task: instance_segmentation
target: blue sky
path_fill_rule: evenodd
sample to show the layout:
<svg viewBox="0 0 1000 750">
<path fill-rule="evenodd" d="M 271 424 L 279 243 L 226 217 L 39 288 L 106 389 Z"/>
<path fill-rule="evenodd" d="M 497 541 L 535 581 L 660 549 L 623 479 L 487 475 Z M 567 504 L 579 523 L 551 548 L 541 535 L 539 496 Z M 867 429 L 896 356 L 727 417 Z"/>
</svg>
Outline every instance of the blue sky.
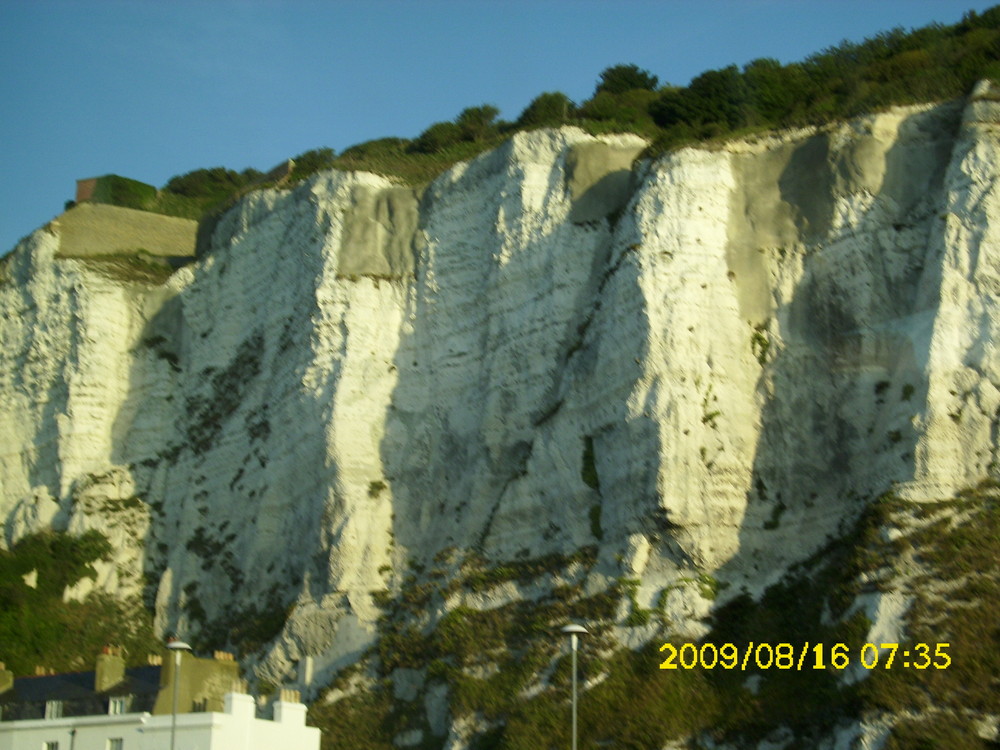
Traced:
<svg viewBox="0 0 1000 750">
<path fill-rule="evenodd" d="M 466 107 L 490 102 L 500 108 L 502 118 L 513 119 L 540 92 L 560 90 L 579 103 L 591 95 L 601 70 L 618 63 L 634 63 L 672 84 L 684 84 L 704 70 L 766 57 L 792 62 L 848 39 L 856 41 L 891 28 L 957 22 L 967 9 L 982 10 L 996 3 L 971 0 L 525 0 L 200 0 L 0 0 L 0 256 L 21 238 L 56 215 L 73 195 L 77 178 L 116 173 L 161 186 L 172 176 L 201 167 L 266 168 L 306 150 L 326 145 L 338 151 L 359 142 L 385 136 L 414 137 L 433 122 L 451 119 Z"/>
</svg>

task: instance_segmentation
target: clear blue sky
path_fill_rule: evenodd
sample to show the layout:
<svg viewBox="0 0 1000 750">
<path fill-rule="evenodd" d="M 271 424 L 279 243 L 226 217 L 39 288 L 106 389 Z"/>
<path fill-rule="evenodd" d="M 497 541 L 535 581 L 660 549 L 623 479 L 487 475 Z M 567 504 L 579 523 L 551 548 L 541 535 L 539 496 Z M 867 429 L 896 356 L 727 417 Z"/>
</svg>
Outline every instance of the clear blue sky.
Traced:
<svg viewBox="0 0 1000 750">
<path fill-rule="evenodd" d="M 339 151 L 358 142 L 386 136 L 414 137 L 433 122 L 451 119 L 466 107 L 492 102 L 511 120 L 540 92 L 560 90 L 579 102 L 591 96 L 600 71 L 617 63 L 634 63 L 672 84 L 685 84 L 701 71 L 768 56 L 790 63 L 847 39 L 857 41 L 889 28 L 957 22 L 967 9 L 984 10 L 998 0 L 618 0 L 322 0 L 0 0 L 0 256 L 21 238 L 59 213 L 75 191 L 75 179 L 116 172 L 161 187 L 171 176 L 202 167 L 257 168 L 264 170 L 305 150 L 326 145 Z"/>
</svg>

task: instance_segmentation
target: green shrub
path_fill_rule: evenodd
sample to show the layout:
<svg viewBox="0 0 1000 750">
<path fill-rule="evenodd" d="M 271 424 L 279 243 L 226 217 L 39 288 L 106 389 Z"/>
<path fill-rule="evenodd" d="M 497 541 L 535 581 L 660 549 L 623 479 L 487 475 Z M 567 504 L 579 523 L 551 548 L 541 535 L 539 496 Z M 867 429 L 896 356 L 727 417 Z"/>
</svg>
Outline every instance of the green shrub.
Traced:
<svg viewBox="0 0 1000 750">
<path fill-rule="evenodd" d="M 572 101 L 563 92 L 546 92 L 533 99 L 516 120 L 517 127 L 522 128 L 542 127 L 546 126 L 555 127 L 564 123 L 575 114 L 576 108 Z"/>
<path fill-rule="evenodd" d="M 891 542 L 876 534 L 871 537 L 879 565 L 899 566 L 904 574 L 909 574 L 905 558 L 900 560 L 901 552 L 909 550 L 929 569 L 926 579 L 913 582 L 910 592 L 915 598 L 907 615 L 907 641 L 899 646 L 910 651 L 911 662 L 921 658 L 915 644 L 928 644 L 930 655 L 937 665 L 945 662 L 936 652 L 937 644 L 950 644 L 943 650 L 951 659 L 946 668 L 874 670 L 862 686 L 862 695 L 869 704 L 890 710 L 950 710 L 958 713 L 970 710 L 986 713 L 1000 713 L 1000 698 L 990 686 L 1000 664 L 1000 632 L 995 625 L 1000 607 L 1000 503 L 989 481 L 962 493 L 962 498 L 938 503 L 911 504 L 896 501 L 884 525 L 891 525 L 893 517 L 919 514 L 924 522 Z M 933 737 L 933 722 L 906 730 Z"/>
<path fill-rule="evenodd" d="M 219 166 L 207 169 L 197 169 L 182 175 L 172 177 L 162 189 L 187 198 L 214 203 L 223 200 L 246 185 L 263 176 L 258 170 L 246 169 L 242 173 Z"/>
<path fill-rule="evenodd" d="M 440 122 L 432 125 L 426 130 L 410 145 L 409 149 L 413 152 L 425 154 L 432 154 L 440 152 L 462 140 L 463 133 L 459 125 L 453 122 Z"/>
<path fill-rule="evenodd" d="M 497 134 L 498 130 L 497 118 L 500 113 L 499 109 L 493 105 L 486 104 L 475 107 L 471 107 L 462 111 L 455 120 L 460 132 L 462 140 L 477 142 L 486 140 Z"/>
<path fill-rule="evenodd" d="M 613 95 L 621 94 L 634 90 L 645 90 L 652 91 L 656 89 L 659 78 L 634 64 L 621 64 L 607 68 L 601 72 L 594 96 L 603 92 Z"/>
<path fill-rule="evenodd" d="M 388 675 L 397 668 L 421 669 L 433 660 L 435 653 L 431 639 L 423 634 L 415 626 L 396 623 L 381 634 L 378 643 L 378 652 L 382 674 Z"/>
<path fill-rule="evenodd" d="M 363 748 L 367 750 L 395 750 L 392 740 L 392 723 L 390 719 L 392 708 L 392 696 L 389 690 L 374 690 L 344 698 L 334 703 L 328 703 L 322 700 L 315 702 L 310 708 L 308 714 L 310 726 L 319 726 L 323 731 L 321 737 L 321 750 L 344 750 L 348 748 Z"/>
<path fill-rule="evenodd" d="M 298 182 L 320 171 L 331 169 L 335 166 L 336 156 L 334 150 L 328 147 L 323 147 L 301 153 L 293 158 L 294 166 L 291 178 L 292 182 Z"/>
<path fill-rule="evenodd" d="M 63 591 L 83 578 L 96 578 L 93 562 L 108 558 L 111 548 L 106 538 L 97 531 L 89 531 L 80 536 L 51 532 L 43 532 L 25 537 L 9 550 L 0 552 L 0 659 L 17 675 L 31 674 L 37 664 L 60 671 L 76 671 L 90 666 L 102 647 L 110 643 L 124 646 L 132 664 L 143 662 L 147 653 L 158 651 L 159 646 L 152 634 L 151 614 L 137 602 L 123 602 L 100 593 L 93 593 L 83 601 L 62 602 Z M 29 585 L 24 578 L 35 571 L 35 587 Z"/>
<path fill-rule="evenodd" d="M 450 612 L 438 622 L 434 635 L 434 645 L 437 652 L 443 656 L 455 658 L 459 664 L 465 664 L 488 652 L 504 648 L 510 629 L 510 623 L 505 613 L 501 609 L 480 611 L 464 607 L 458 607 Z"/>
<path fill-rule="evenodd" d="M 612 130 L 650 134 L 654 134 L 657 129 L 648 109 L 658 96 L 655 92 L 637 89 L 617 94 L 601 91 L 579 108 L 577 115 L 580 119 L 607 123 L 613 126 Z"/>
<path fill-rule="evenodd" d="M 707 71 L 696 77 L 687 88 L 664 92 L 650 107 L 650 112 L 657 125 L 665 129 L 682 122 L 690 124 L 706 135 L 715 135 L 711 131 L 713 125 L 722 133 L 747 124 L 748 93 L 742 75 L 734 65 L 720 70 Z"/>
<path fill-rule="evenodd" d="M 987 743 L 978 736 L 975 728 L 969 720 L 947 713 L 922 720 L 909 718 L 905 718 L 894 725 L 888 738 L 883 746 L 883 750 L 936 750 L 941 747 L 950 750 L 986 750 L 994 743 Z"/>
<path fill-rule="evenodd" d="M 408 151 L 420 154 L 437 154 L 463 141 L 475 143 L 487 142 L 499 134 L 497 120 L 500 111 L 490 104 L 464 109 L 453 122 L 441 122 L 433 124 L 409 145 Z"/>
<path fill-rule="evenodd" d="M 751 124 L 775 125 L 783 121 L 803 94 L 808 82 L 804 71 L 800 65 L 783 66 L 779 61 L 767 57 L 749 62 L 743 69 L 743 77 L 745 84 L 745 103 L 747 114 L 746 120 Z"/>
</svg>

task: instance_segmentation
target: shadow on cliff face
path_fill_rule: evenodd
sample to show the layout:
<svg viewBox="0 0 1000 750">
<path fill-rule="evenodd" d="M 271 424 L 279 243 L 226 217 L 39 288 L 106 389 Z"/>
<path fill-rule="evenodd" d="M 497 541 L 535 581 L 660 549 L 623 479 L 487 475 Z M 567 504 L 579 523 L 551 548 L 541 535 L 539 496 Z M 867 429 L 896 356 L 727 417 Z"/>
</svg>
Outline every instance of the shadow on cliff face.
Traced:
<svg viewBox="0 0 1000 750">
<path fill-rule="evenodd" d="M 430 186 L 421 205 L 421 232 L 426 238 L 395 366 L 398 376 L 381 450 L 387 481 L 392 489 L 394 542 L 420 565 L 431 564 L 436 551 L 474 552 L 496 561 L 569 553 L 600 541 L 601 485 L 614 469 L 610 457 L 617 440 L 657 440 L 653 423 L 641 438 L 634 422 L 625 429 L 628 396 L 637 377 L 645 339 L 632 265 L 623 262 L 609 225 L 632 190 L 631 160 L 641 145 L 626 153 L 605 153 L 596 142 L 584 142 L 555 154 L 551 165 L 531 161 L 510 142 Z M 600 307 L 608 285 L 627 285 L 630 272 L 635 325 L 604 341 L 594 334 L 609 315 L 628 317 L 627 312 Z M 609 369 L 609 358 L 618 358 L 619 377 L 600 386 L 600 369 Z M 541 132 L 524 136 L 549 149 L 560 134 Z M 647 483 L 652 497 L 656 470 L 649 461 Z"/>
<path fill-rule="evenodd" d="M 316 283 L 325 276 L 322 217 L 303 195 L 283 195 L 293 214 L 268 216 L 275 206 L 266 206 L 256 217 L 248 202 L 233 209 L 231 236 L 196 267 L 196 278 L 151 315 L 135 349 L 128 396 L 115 422 L 115 462 L 130 467 L 139 496 L 151 506 L 151 524 L 143 564 L 148 583 L 146 603 L 156 608 L 158 629 L 189 634 L 202 648 L 235 644 L 247 652 L 259 648 L 280 631 L 292 601 L 312 583 L 325 590 L 324 520 L 337 467 L 331 466 L 326 444 L 329 381 L 305 384 L 305 376 L 314 362 L 311 335 L 320 315 Z M 285 226 L 246 231 L 253 222 L 288 222 Z"/>
<path fill-rule="evenodd" d="M 762 365 L 758 388 L 763 400 L 747 510 L 740 534 L 740 553 L 723 567 L 722 577 L 765 580 L 780 576 L 791 562 L 802 559 L 846 532 L 865 504 L 894 484 L 914 478 L 914 452 L 919 437 L 911 420 L 923 412 L 927 391 L 925 370 L 939 283 L 937 271 L 944 241 L 940 216 L 945 200 L 943 183 L 961 114 L 960 103 L 951 103 L 904 117 L 888 149 L 883 143 L 888 134 L 854 123 L 854 137 L 834 143 L 832 134 L 818 135 L 767 154 L 733 157 L 743 175 L 753 173 L 754 190 L 734 197 L 749 219 L 729 252 L 753 258 L 759 273 L 775 280 L 771 310 L 755 320 L 754 351 Z M 764 312 L 759 294 L 753 313 Z M 885 119 L 871 118 L 876 128 L 884 127 Z M 758 230 L 770 221 L 773 228 L 768 234 Z M 776 177 L 774 167 L 784 161 Z"/>
</svg>

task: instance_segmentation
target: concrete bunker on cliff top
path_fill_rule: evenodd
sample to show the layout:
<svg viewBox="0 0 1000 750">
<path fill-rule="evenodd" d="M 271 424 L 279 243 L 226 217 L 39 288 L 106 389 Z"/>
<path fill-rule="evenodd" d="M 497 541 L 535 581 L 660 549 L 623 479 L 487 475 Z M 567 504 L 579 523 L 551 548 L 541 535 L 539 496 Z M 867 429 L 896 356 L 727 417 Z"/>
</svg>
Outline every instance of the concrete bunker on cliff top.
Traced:
<svg viewBox="0 0 1000 750">
<path fill-rule="evenodd" d="M 136 207 L 157 194 L 156 187 L 115 175 L 106 175 L 102 177 L 77 180 L 75 204 L 54 220 L 53 225 L 59 236 L 59 258 L 85 258 L 112 255 L 141 254 L 171 261 L 177 266 L 195 257 L 198 221 L 147 211 Z"/>
<path fill-rule="evenodd" d="M 91 203 L 81 203 L 64 212 L 53 223 L 60 237 L 59 257 L 82 258 L 113 254 L 132 254 L 140 252 L 159 258 L 185 260 L 194 259 L 198 222 L 191 220 L 122 207 Z"/>
</svg>

